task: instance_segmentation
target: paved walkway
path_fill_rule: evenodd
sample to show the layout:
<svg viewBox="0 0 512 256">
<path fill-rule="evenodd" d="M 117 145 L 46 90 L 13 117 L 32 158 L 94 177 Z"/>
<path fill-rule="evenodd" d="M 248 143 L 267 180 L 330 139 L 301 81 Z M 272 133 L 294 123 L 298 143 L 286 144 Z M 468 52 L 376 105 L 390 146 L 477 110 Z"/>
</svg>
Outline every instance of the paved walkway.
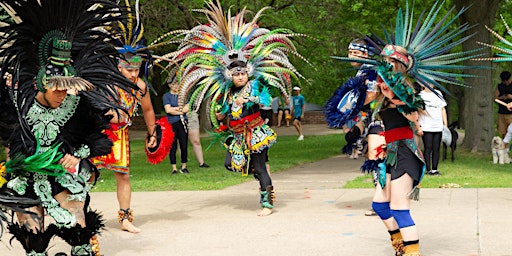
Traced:
<svg viewBox="0 0 512 256">
<path fill-rule="evenodd" d="M 111 210 L 117 207 L 115 193 L 92 193 L 92 206 L 105 214 L 107 228 L 100 238 L 101 253 L 108 256 L 146 255 L 221 256 L 256 256 L 265 255 L 298 256 L 362 255 L 367 256 L 394 255 L 389 242 L 388 235 L 378 217 L 365 217 L 364 212 L 370 205 L 373 189 L 342 189 L 344 183 L 360 175 L 358 168 L 363 160 L 354 160 L 341 155 L 331 158 L 272 174 L 277 195 L 275 213 L 266 217 L 255 216 L 259 210 L 257 182 L 251 180 L 239 185 L 216 191 L 193 191 L 141 192 L 133 193 L 132 207 L 135 211 L 135 222 L 143 231 L 139 234 L 132 234 L 118 230 L 117 215 Z M 511 255 L 512 219 L 512 189 L 421 189 L 421 201 L 412 203 L 412 214 L 418 226 L 422 250 L 425 256 L 492 256 Z M 0 245 L 0 255 L 23 255 L 20 244 L 14 240 L 13 248 L 7 244 L 10 238 L 7 233 L 2 240 L 5 245 Z M 59 251 L 69 252 L 69 247 L 57 238 L 52 241 L 51 255 Z"/>
</svg>

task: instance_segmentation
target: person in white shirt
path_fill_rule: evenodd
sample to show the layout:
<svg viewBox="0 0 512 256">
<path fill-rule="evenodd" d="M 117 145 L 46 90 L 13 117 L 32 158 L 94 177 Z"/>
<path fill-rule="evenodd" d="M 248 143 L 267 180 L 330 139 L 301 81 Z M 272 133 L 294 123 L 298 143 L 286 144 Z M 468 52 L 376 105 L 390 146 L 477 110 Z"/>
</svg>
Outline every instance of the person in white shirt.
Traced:
<svg viewBox="0 0 512 256">
<path fill-rule="evenodd" d="M 433 91 L 426 87 L 419 93 L 426 105 L 425 108 L 426 113 L 421 115 L 420 116 L 420 124 L 423 132 L 422 139 L 424 147 L 424 154 L 428 175 L 439 175 L 438 166 L 440 155 L 440 147 L 442 136 L 443 126 L 447 126 L 447 121 L 446 108 L 447 104 L 439 90 L 435 90 Z"/>
</svg>

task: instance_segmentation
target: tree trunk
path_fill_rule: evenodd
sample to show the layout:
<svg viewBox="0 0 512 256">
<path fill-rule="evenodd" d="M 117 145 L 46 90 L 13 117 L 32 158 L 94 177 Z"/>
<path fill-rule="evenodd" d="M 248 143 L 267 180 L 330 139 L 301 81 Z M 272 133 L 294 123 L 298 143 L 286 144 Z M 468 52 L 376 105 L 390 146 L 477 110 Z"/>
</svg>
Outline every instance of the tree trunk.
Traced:
<svg viewBox="0 0 512 256">
<path fill-rule="evenodd" d="M 493 96 L 493 81 L 491 76 L 492 72 L 488 69 L 473 69 L 466 72 L 478 76 L 474 78 L 466 78 L 464 81 L 472 87 L 464 89 L 463 109 L 463 121 L 462 125 L 465 129 L 465 134 L 464 141 L 462 146 L 469 149 L 474 152 L 487 150 L 494 133 Z M 481 0 L 477 1 L 473 1 L 471 6 L 460 18 L 461 23 L 467 23 L 471 25 L 476 25 L 470 30 L 464 33 L 463 36 L 475 34 L 471 39 L 463 43 L 462 47 L 464 51 L 483 47 L 476 42 L 493 43 L 492 35 L 486 30 L 484 24 L 493 29 L 497 10 L 500 0 Z M 490 62 L 466 60 L 463 65 L 470 66 L 492 66 Z M 454 0 L 455 4 L 459 9 L 467 5 L 467 1 L 463 0 Z M 491 56 L 491 51 L 488 47 L 482 50 L 486 57 Z"/>
</svg>

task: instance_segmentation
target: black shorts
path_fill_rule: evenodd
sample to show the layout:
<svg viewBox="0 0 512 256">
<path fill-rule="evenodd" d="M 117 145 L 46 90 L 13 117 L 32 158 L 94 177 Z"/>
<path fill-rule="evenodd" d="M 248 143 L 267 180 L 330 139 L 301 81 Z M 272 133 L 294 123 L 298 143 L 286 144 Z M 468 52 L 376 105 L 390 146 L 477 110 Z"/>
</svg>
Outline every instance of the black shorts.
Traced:
<svg viewBox="0 0 512 256">
<path fill-rule="evenodd" d="M 263 120 L 267 119 L 272 120 L 272 116 L 273 112 L 272 109 L 267 110 L 261 109 L 260 110 L 260 114 Z"/>
<path fill-rule="evenodd" d="M 406 143 L 401 141 L 397 153 L 396 166 L 387 166 L 386 172 L 391 174 L 391 180 L 398 179 L 406 173 L 412 177 L 414 181 L 415 186 L 421 179 L 423 163 L 405 144 Z"/>
<path fill-rule="evenodd" d="M 294 117 L 293 120 L 298 120 L 300 122 L 301 121 L 301 117 Z"/>
</svg>

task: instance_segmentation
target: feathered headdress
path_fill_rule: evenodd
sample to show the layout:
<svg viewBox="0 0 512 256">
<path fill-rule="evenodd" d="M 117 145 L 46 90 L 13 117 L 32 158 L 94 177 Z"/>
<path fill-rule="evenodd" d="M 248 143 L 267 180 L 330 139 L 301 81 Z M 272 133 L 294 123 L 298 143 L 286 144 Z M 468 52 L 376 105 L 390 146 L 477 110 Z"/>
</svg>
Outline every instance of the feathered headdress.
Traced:
<svg viewBox="0 0 512 256">
<path fill-rule="evenodd" d="M 453 71 L 479 67 L 464 66 L 457 64 L 465 60 L 471 59 L 481 55 L 477 53 L 480 49 L 471 50 L 454 53 L 449 52 L 473 36 L 459 37 L 471 28 L 467 23 L 452 27 L 456 21 L 468 8 L 463 8 L 458 13 L 454 13 L 455 7 L 451 8 L 440 20 L 436 21 L 445 1 L 436 1 L 428 13 L 424 9 L 416 21 L 414 19 L 414 8 L 410 9 L 407 2 L 404 14 L 401 8 L 397 15 L 394 31 L 383 30 L 386 38 L 382 39 L 375 35 L 365 38 L 371 43 L 373 48 L 380 52 L 381 57 L 390 57 L 404 64 L 407 68 L 406 77 L 428 88 L 436 87 L 444 92 L 449 93 L 441 83 L 463 86 L 467 85 L 458 78 L 473 77 L 475 76 Z M 414 107 L 413 91 L 406 91 L 404 86 L 393 86 L 401 84 L 404 78 L 401 74 L 393 72 L 393 67 L 381 59 L 371 60 L 364 60 L 341 57 L 332 57 L 343 61 L 360 62 L 373 65 L 381 77 L 391 88 L 399 98 L 410 106 Z M 406 48 L 407 55 L 400 53 L 396 46 Z"/>
<path fill-rule="evenodd" d="M 123 55 L 124 59 L 122 57 L 119 61 L 121 66 L 136 68 L 140 68 L 143 61 L 142 54 L 149 60 L 150 60 L 151 56 L 148 50 L 144 36 L 144 27 L 141 20 L 139 8 L 139 0 L 137 0 L 133 11 L 129 1 L 130 0 L 123 0 L 124 5 L 122 6 L 128 14 L 126 18 L 117 22 L 111 30 L 116 31 L 118 35 L 113 43 L 119 53 Z M 147 73 L 150 63 L 150 61 L 146 61 L 143 71 L 144 76 L 147 77 Z"/>
<path fill-rule="evenodd" d="M 179 103 L 182 104 L 188 99 L 193 109 L 197 110 L 204 98 L 211 95 L 215 99 L 220 99 L 221 105 L 225 102 L 227 93 L 232 84 L 230 64 L 235 62 L 244 63 L 244 67 L 235 66 L 239 69 L 243 68 L 250 76 L 263 79 L 271 86 L 276 87 L 286 96 L 291 89 L 292 79 L 297 80 L 304 77 L 295 68 L 288 58 L 288 54 L 296 56 L 307 62 L 305 58 L 299 54 L 290 38 L 305 35 L 292 32 L 288 29 L 282 28 L 271 30 L 259 27 L 257 21 L 268 7 L 264 8 L 257 12 L 251 21 L 247 21 L 245 16 L 248 11 L 244 8 L 236 15 L 232 17 L 230 8 L 225 15 L 219 1 L 210 1 L 206 2 L 208 8 L 194 11 L 202 12 L 207 16 L 209 23 L 204 25 L 199 25 L 189 30 L 181 30 L 174 33 L 181 33 L 185 35 L 177 51 L 164 55 L 176 65 L 170 73 L 177 74 L 177 78 L 180 84 Z M 215 108 L 210 106 L 210 116 L 214 116 Z M 216 127 L 215 117 L 211 119 Z"/>
<path fill-rule="evenodd" d="M 113 107 L 111 98 L 115 96 L 112 90 L 113 84 L 126 90 L 131 87 L 130 82 L 120 74 L 116 68 L 113 56 L 116 50 L 107 43 L 111 35 L 102 31 L 98 28 L 122 18 L 117 5 L 107 0 L 80 0 L 76 1 L 56 0 L 43 1 L 31 0 L 24 1 L 4 0 L 0 5 L 16 22 L 0 28 L 0 32 L 4 35 L 4 40 L 0 42 L 0 58 L 3 58 L 2 67 L 2 75 L 9 68 L 13 69 L 13 81 L 19 93 L 18 98 L 27 99 L 35 95 L 34 82 L 38 90 L 43 92 L 48 89 L 75 89 L 79 91 L 92 91 L 84 95 L 94 98 L 95 103 L 104 107 Z"/>
<path fill-rule="evenodd" d="M 0 35 L 4 35 L 0 42 L 1 78 L 9 68 L 12 75 L 12 86 L 2 88 L 1 101 L 12 101 L 7 105 L 13 105 L 12 114 L 21 126 L 22 132 L 29 142 L 30 129 L 24 119 L 38 91 L 60 89 L 73 89 L 77 91 L 82 91 L 81 95 L 87 97 L 94 108 L 102 110 L 107 109 L 122 109 L 117 103 L 116 88 L 130 91 L 137 88 L 117 70 L 116 50 L 109 42 L 112 38 L 112 34 L 106 32 L 100 28 L 124 18 L 118 7 L 112 0 L 47 0 L 43 1 L 33 0 L 18 1 L 14 0 L 3 0 L 0 5 L 9 15 L 14 22 L 0 28 Z"/>
<path fill-rule="evenodd" d="M 154 59 L 162 59 L 162 56 L 153 55 L 150 50 L 154 49 L 163 45 L 173 43 L 169 41 L 165 41 L 158 43 L 154 42 L 148 45 L 144 36 L 144 28 L 140 13 L 139 0 L 135 0 L 135 5 L 132 7 L 129 0 L 122 0 L 122 8 L 127 14 L 126 18 L 119 21 L 108 29 L 118 36 L 112 42 L 121 56 L 118 64 L 126 68 L 141 68 L 143 78 L 147 86 L 156 94 L 157 94 L 150 82 L 148 80 L 149 71 L 154 62 Z"/>
</svg>

